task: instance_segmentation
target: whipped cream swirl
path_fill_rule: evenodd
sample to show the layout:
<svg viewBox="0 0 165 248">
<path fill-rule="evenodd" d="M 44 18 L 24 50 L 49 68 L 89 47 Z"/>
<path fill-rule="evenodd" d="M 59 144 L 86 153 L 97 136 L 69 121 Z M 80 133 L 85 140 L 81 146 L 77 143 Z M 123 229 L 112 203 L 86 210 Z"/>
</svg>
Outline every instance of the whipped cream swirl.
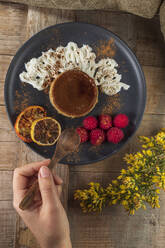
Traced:
<svg viewBox="0 0 165 248">
<path fill-rule="evenodd" d="M 96 85 L 99 86 L 102 92 L 108 95 L 114 95 L 121 91 L 121 89 L 128 90 L 130 86 L 122 82 L 121 81 L 121 75 L 117 71 L 118 64 L 113 58 L 107 58 L 101 59 L 97 64 L 96 59 L 96 54 L 92 50 L 92 48 L 88 45 L 84 45 L 79 48 L 75 42 L 69 42 L 66 47 L 60 46 L 55 49 L 56 50 L 50 49 L 44 53 L 43 51 L 41 56 L 37 58 L 33 58 L 25 64 L 26 71 L 23 71 L 19 76 L 21 81 L 27 83 L 31 84 L 32 86 L 40 91 L 48 87 L 51 83 L 59 74 L 68 70 L 74 69 L 78 69 L 86 73 L 95 80 Z"/>
</svg>

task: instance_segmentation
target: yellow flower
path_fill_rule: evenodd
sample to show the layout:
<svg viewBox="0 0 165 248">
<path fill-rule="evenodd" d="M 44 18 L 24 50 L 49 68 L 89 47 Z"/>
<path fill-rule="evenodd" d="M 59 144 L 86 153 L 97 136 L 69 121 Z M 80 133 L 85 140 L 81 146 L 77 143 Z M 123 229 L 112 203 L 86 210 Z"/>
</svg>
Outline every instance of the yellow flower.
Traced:
<svg viewBox="0 0 165 248">
<path fill-rule="evenodd" d="M 136 153 L 136 154 L 138 158 L 143 158 L 143 155 L 139 152 Z"/>
<path fill-rule="evenodd" d="M 158 194 L 160 194 L 160 190 L 158 189 L 157 189 L 154 191 Z"/>
<path fill-rule="evenodd" d="M 129 167 L 129 171 L 133 174 L 134 172 L 134 168 L 133 167 Z"/>
<path fill-rule="evenodd" d="M 126 177 L 123 179 L 123 183 L 126 184 L 130 183 L 131 181 L 131 177 Z"/>
<path fill-rule="evenodd" d="M 148 143 L 148 147 L 154 147 L 154 143 L 153 142 L 149 142 L 151 143 Z"/>
<path fill-rule="evenodd" d="M 135 167 L 137 171 L 139 171 L 140 167 L 141 166 L 137 165 Z M 139 163 L 139 162 L 138 161 L 138 163 Z"/>
<path fill-rule="evenodd" d="M 136 180 L 137 179 L 141 176 L 137 174 L 136 174 L 134 175 Z"/>
<path fill-rule="evenodd" d="M 126 195 L 125 198 L 127 201 L 131 196 L 130 195 Z"/>
<path fill-rule="evenodd" d="M 117 199 L 114 199 L 112 202 L 113 206 L 114 205 L 117 203 Z"/>
<path fill-rule="evenodd" d="M 122 169 L 120 175 L 114 180 L 109 184 L 107 188 L 104 188 L 98 183 L 91 182 L 89 185 L 89 189 L 81 190 L 77 190 L 74 195 L 74 199 L 80 200 L 80 205 L 82 208 L 83 212 L 90 212 L 101 211 L 105 204 L 114 205 L 119 203 L 132 215 L 140 208 L 146 209 L 145 202 L 149 203 L 153 208 L 160 207 L 159 203 L 159 199 L 160 189 L 165 189 L 165 129 L 154 136 L 150 138 L 142 136 L 140 139 L 143 143 L 142 147 L 145 148 L 140 152 L 133 154 L 126 154 L 124 159 L 129 165 L 127 169 Z"/>
<path fill-rule="evenodd" d="M 126 188 L 126 186 L 124 185 L 120 185 L 120 188 L 123 190 L 127 189 Z"/>
<path fill-rule="evenodd" d="M 115 185 L 119 184 L 118 183 L 118 181 L 116 180 L 112 180 L 112 183 Z"/>
<path fill-rule="evenodd" d="M 124 169 L 122 169 L 121 172 L 121 174 L 126 174 L 126 170 Z"/>
<path fill-rule="evenodd" d="M 133 163 L 131 162 L 134 161 L 134 155 L 132 154 L 126 154 L 124 158 L 125 161 L 129 164 Z"/>
<path fill-rule="evenodd" d="M 161 179 L 157 176 L 153 176 L 152 179 L 153 184 L 154 183 L 158 183 L 160 180 Z"/>
<path fill-rule="evenodd" d="M 147 143 L 151 142 L 150 141 L 150 139 L 149 138 L 144 136 L 140 136 L 139 139 L 144 142 Z"/>
<path fill-rule="evenodd" d="M 165 141 L 165 132 L 162 132 L 158 133 L 155 137 L 155 141 L 156 139 L 157 144 L 162 145 L 164 145 Z"/>
<path fill-rule="evenodd" d="M 146 154 L 146 150 L 142 150 L 142 152 L 145 156 Z"/>
<path fill-rule="evenodd" d="M 151 150 L 147 150 L 146 153 L 147 155 L 151 157 L 153 154 Z"/>
<path fill-rule="evenodd" d="M 127 206 L 128 205 L 128 201 L 124 200 L 121 202 L 123 206 Z"/>
<path fill-rule="evenodd" d="M 144 205 L 142 205 L 142 207 L 145 211 L 146 210 L 146 206 Z"/>
<path fill-rule="evenodd" d="M 135 210 L 133 209 L 131 209 L 129 213 L 131 214 L 129 215 L 134 215 L 135 214 Z"/>
<path fill-rule="evenodd" d="M 141 197 L 142 200 L 146 200 L 145 196 L 143 194 Z"/>
</svg>

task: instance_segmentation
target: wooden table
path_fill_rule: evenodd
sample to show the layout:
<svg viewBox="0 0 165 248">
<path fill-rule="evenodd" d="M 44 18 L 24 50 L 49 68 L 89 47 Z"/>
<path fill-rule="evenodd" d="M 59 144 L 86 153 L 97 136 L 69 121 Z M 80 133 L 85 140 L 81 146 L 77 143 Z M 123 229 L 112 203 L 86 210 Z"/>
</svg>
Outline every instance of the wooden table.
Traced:
<svg viewBox="0 0 165 248">
<path fill-rule="evenodd" d="M 120 169 L 126 166 L 122 160 L 123 155 L 127 152 L 131 152 L 136 151 L 138 147 L 137 140 L 137 135 L 151 135 L 165 125 L 165 46 L 162 35 L 160 31 L 158 15 L 150 21 L 145 19 L 124 13 L 103 11 L 73 11 L 44 9 L 28 7 L 23 5 L 14 4 L 0 3 L 0 143 L 1 141 L 0 150 L 0 248 L 19 247 L 37 248 L 38 247 L 32 235 L 15 212 L 12 206 L 12 177 L 14 168 L 33 161 L 41 160 L 42 158 L 37 155 L 26 147 L 16 136 L 8 119 L 5 108 L 3 93 L 5 75 L 9 64 L 12 58 L 18 49 L 28 37 L 45 27 L 53 24 L 71 21 L 76 21 L 87 22 L 100 25 L 118 34 L 135 52 L 142 66 L 146 77 L 148 94 L 146 110 L 141 125 L 136 134 L 126 146 L 117 154 L 110 158 L 96 164 L 72 167 L 70 169 L 69 202 L 69 214 L 73 247 L 78 248 L 110 248 L 163 248 L 165 241 L 165 194 L 161 195 L 161 209 L 152 210 L 148 207 L 147 211 L 140 210 L 132 217 L 128 216 L 120 206 L 115 206 L 104 210 L 102 214 L 97 215 L 93 214 L 83 214 L 80 209 L 77 203 L 73 201 L 73 193 L 75 189 L 86 187 L 90 181 L 97 181 L 106 186 L 118 173 Z"/>
</svg>

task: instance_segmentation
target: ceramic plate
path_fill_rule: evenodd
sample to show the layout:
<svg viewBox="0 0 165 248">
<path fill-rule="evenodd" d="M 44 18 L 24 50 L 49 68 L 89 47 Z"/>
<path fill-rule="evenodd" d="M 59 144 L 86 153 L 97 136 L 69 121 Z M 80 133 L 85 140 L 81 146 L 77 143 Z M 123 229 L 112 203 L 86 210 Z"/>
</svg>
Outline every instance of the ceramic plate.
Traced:
<svg viewBox="0 0 165 248">
<path fill-rule="evenodd" d="M 5 97 L 6 107 L 10 121 L 14 125 L 17 115 L 26 107 L 32 105 L 42 105 L 47 111 L 48 115 L 56 118 L 60 123 L 63 129 L 70 127 L 74 127 L 81 126 L 83 118 L 71 119 L 63 116 L 57 113 L 50 103 L 48 94 L 34 89 L 31 85 L 20 82 L 19 75 L 25 69 L 24 64 L 34 57 L 39 57 L 42 51 L 46 51 L 50 48 L 54 48 L 54 49 L 60 45 L 65 46 L 71 41 L 76 42 L 80 48 L 84 44 L 91 46 L 96 54 L 96 56 L 101 49 L 102 44 L 106 44 L 109 40 L 113 40 L 116 50 L 114 58 L 119 65 L 119 73 L 122 74 L 122 81 L 130 86 L 129 91 L 121 90 L 117 96 L 109 97 L 101 93 L 99 95 L 99 102 L 90 114 L 96 116 L 103 112 L 112 113 L 112 115 L 119 113 L 123 113 L 127 114 L 130 120 L 129 126 L 124 130 L 125 136 L 121 143 L 115 145 L 107 142 L 98 147 L 94 147 L 88 142 L 80 146 L 79 152 L 68 156 L 62 160 L 63 163 L 75 165 L 78 164 L 87 164 L 99 161 L 104 159 L 119 151 L 136 131 L 141 121 L 144 111 L 146 99 L 146 87 L 144 75 L 135 55 L 123 41 L 117 36 L 111 32 L 101 27 L 89 24 L 81 23 L 65 23 L 48 27 L 36 34 L 30 39 L 18 50 L 11 63 L 8 70 L 5 83 Z M 46 147 L 39 146 L 34 143 L 29 144 L 27 144 L 31 149 L 46 158 L 52 157 L 55 147 L 56 146 Z M 109 55 L 104 51 L 97 59 L 105 57 Z"/>
</svg>

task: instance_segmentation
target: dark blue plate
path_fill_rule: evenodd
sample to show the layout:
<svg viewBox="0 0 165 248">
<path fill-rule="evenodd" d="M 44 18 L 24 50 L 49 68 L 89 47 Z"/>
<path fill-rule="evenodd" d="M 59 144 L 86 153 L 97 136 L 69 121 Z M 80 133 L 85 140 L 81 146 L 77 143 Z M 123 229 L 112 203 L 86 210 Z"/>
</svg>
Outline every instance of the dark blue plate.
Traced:
<svg viewBox="0 0 165 248">
<path fill-rule="evenodd" d="M 32 58 L 40 56 L 42 51 L 46 51 L 50 48 L 55 48 L 60 45 L 66 46 L 68 42 L 73 41 L 77 43 L 80 46 L 87 44 L 91 46 L 96 53 L 96 47 L 100 46 L 100 42 L 107 41 L 111 39 L 114 39 L 116 50 L 114 58 L 120 66 L 119 71 L 122 75 L 122 82 L 131 85 L 130 89 L 127 91 L 122 90 L 119 95 L 121 106 L 114 114 L 119 112 L 127 114 L 130 120 L 130 125 L 124 130 L 125 136 L 121 143 L 116 145 L 106 142 L 98 148 L 92 147 L 89 142 L 81 145 L 78 154 L 74 154 L 67 157 L 61 162 L 74 165 L 79 164 L 88 164 L 102 160 L 120 150 L 129 139 L 136 131 L 141 121 L 144 111 L 146 99 L 146 87 L 144 75 L 135 55 L 121 39 L 111 32 L 101 27 L 84 23 L 65 23 L 49 27 L 39 32 L 30 39 L 18 50 L 11 63 L 8 70 L 5 83 L 5 97 L 6 107 L 10 121 L 14 125 L 17 115 L 26 107 L 32 105 L 42 105 L 47 111 L 48 115 L 56 118 L 61 123 L 62 129 L 69 127 L 76 127 L 81 125 L 83 118 L 71 119 L 58 114 L 50 104 L 48 95 L 35 89 L 30 85 L 21 83 L 19 79 L 19 74 L 25 69 L 24 64 Z M 39 146 L 33 143 L 27 145 L 33 150 L 46 158 L 52 157 L 55 146 L 47 147 Z M 100 93 L 98 103 L 90 115 L 99 115 L 102 111 L 104 105 L 108 97 Z M 112 97 L 110 101 L 114 101 Z"/>
</svg>

